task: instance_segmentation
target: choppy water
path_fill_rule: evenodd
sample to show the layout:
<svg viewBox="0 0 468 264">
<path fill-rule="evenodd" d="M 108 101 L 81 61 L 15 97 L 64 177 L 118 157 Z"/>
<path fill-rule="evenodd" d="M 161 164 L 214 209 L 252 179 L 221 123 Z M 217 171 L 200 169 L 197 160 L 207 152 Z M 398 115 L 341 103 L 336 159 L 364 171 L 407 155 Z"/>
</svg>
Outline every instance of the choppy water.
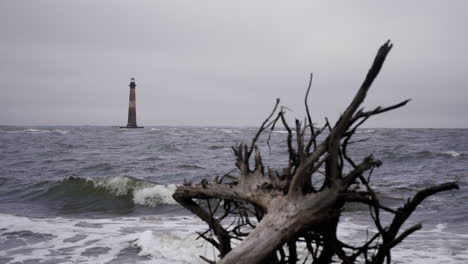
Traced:
<svg viewBox="0 0 468 264">
<path fill-rule="evenodd" d="M 213 249 L 197 239 L 195 232 L 204 228 L 203 224 L 175 203 L 171 197 L 176 185 L 188 181 L 198 182 L 204 177 L 211 179 L 234 169 L 234 159 L 230 146 L 247 141 L 257 132 L 255 128 L 179 127 L 157 127 L 134 130 L 118 129 L 106 127 L 0 127 L 0 263 L 202 263 L 197 255 L 206 255 L 212 258 Z M 384 163 L 372 176 L 374 185 L 386 204 L 397 206 L 418 189 L 448 181 L 458 181 L 462 190 L 443 193 L 428 199 L 411 218 L 411 223 L 423 222 L 423 229 L 398 246 L 393 259 L 395 263 L 468 263 L 468 178 L 468 129 L 362 129 L 355 138 L 369 140 L 352 145 L 351 151 L 357 158 L 372 153 Z M 364 209 L 351 205 L 346 208 L 340 228 L 340 236 L 347 241 L 356 241 L 365 237 L 369 221 Z M 265 163 L 271 167 L 281 167 L 287 164 L 287 154 L 284 131 L 274 131 L 270 149 L 262 148 Z"/>
</svg>

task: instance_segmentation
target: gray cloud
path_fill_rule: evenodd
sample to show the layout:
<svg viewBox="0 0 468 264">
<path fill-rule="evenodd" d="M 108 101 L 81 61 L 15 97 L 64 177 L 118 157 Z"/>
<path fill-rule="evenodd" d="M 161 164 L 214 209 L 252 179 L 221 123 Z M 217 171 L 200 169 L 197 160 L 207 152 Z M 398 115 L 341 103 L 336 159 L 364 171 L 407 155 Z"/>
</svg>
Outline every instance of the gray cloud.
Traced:
<svg viewBox="0 0 468 264">
<path fill-rule="evenodd" d="M 362 81 L 379 45 L 389 38 L 396 44 L 366 102 L 369 107 L 394 103 L 410 97 L 414 99 L 407 107 L 370 121 L 368 126 L 387 127 L 467 127 L 468 99 L 467 84 L 468 40 L 465 33 L 468 20 L 464 14 L 468 4 L 464 1 L 394 1 L 378 4 L 373 1 L 333 1 L 237 1 L 228 3 L 219 1 L 74 1 L 0 1 L 0 60 L 0 77 L 3 82 L 0 100 L 0 124 L 23 125 L 117 125 L 126 123 L 129 78 L 135 76 L 137 80 L 137 105 L 139 125 L 258 125 L 271 109 L 276 97 L 281 97 L 283 104 L 294 110 L 290 116 L 303 117 L 303 98 L 310 71 L 315 75 L 311 108 L 317 121 L 326 116 L 335 119 L 352 97 Z"/>
</svg>

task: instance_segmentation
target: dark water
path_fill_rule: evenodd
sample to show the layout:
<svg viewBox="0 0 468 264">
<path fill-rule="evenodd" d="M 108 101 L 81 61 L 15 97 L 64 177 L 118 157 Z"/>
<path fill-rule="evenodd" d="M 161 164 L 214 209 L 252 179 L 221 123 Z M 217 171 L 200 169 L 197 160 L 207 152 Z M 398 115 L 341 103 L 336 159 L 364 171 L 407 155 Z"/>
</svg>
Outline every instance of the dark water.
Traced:
<svg viewBox="0 0 468 264">
<path fill-rule="evenodd" d="M 188 181 L 198 182 L 203 178 L 211 179 L 234 169 L 234 158 L 230 147 L 241 142 L 248 142 L 256 132 L 255 128 L 179 127 L 159 127 L 131 130 L 100 127 L 0 127 L 0 263 L 180 263 L 197 263 L 197 256 L 211 251 L 190 235 L 204 226 L 179 206 L 170 197 L 176 185 Z M 411 223 L 422 222 L 425 227 L 396 252 L 395 263 L 464 263 L 468 262 L 468 181 L 468 129 L 362 129 L 356 136 L 356 140 L 368 139 L 352 145 L 351 153 L 358 158 L 371 153 L 383 161 L 383 166 L 375 170 L 371 180 L 386 205 L 397 206 L 419 189 L 448 181 L 457 181 L 462 190 L 443 193 L 428 199 L 411 218 Z M 369 220 L 363 209 L 351 205 L 346 208 L 343 219 L 342 237 L 351 239 L 365 231 Z M 270 149 L 262 147 L 265 163 L 274 169 L 287 165 L 287 151 L 284 142 L 286 135 L 283 131 L 274 131 Z M 188 250 L 177 254 L 181 247 Z"/>
</svg>

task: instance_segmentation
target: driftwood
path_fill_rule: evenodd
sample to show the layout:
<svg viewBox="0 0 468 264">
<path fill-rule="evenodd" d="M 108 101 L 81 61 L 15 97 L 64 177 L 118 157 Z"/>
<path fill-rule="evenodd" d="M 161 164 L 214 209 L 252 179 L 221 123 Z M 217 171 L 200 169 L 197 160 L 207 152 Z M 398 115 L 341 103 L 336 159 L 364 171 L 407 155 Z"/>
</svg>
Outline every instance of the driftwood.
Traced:
<svg viewBox="0 0 468 264">
<path fill-rule="evenodd" d="M 298 250 L 307 251 L 307 256 L 300 261 L 304 263 L 330 263 L 335 260 L 344 263 L 390 263 L 392 249 L 409 235 L 422 227 L 418 224 L 400 232 L 401 227 L 420 203 L 426 198 L 438 192 L 459 188 L 456 183 L 446 183 L 419 191 L 400 208 L 393 209 L 383 205 L 370 184 L 370 176 L 374 168 L 379 167 L 382 163 L 370 155 L 358 163 L 348 155 L 347 150 L 350 140 L 360 126 L 370 117 L 404 106 L 409 100 L 387 107 L 378 107 L 372 110 L 366 111 L 361 106 L 371 85 L 378 74 L 393 45 L 388 41 L 379 49 L 372 65 L 363 83 L 354 98 L 334 126 L 327 121 L 323 127 L 317 128 L 313 125 L 307 102 L 312 80 L 311 76 L 305 99 L 307 117 L 303 124 L 296 119 L 295 127 L 291 128 L 286 119 L 284 108 L 279 107 L 279 98 L 272 112 L 260 127 L 250 144 L 241 144 L 233 148 L 239 173 L 235 176 L 227 174 L 211 183 L 204 179 L 200 184 L 187 183 L 178 187 L 173 196 L 176 201 L 196 215 L 209 225 L 209 229 L 199 235 L 214 246 L 219 252 L 218 261 L 201 256 L 208 263 L 295 263 L 299 261 Z M 348 245 L 337 239 L 337 227 L 343 207 L 347 202 L 355 202 L 367 205 L 377 231 L 372 237 L 368 237 L 364 245 Z M 289 152 L 289 166 L 281 170 L 275 170 L 265 167 L 256 144 L 262 133 L 273 130 L 277 124 L 282 124 L 287 131 L 287 144 Z M 317 177 L 325 177 L 321 185 L 312 184 Z M 388 215 L 383 223 L 381 214 L 384 210 Z M 365 186 L 361 190 L 354 187 L 358 185 Z"/>
</svg>

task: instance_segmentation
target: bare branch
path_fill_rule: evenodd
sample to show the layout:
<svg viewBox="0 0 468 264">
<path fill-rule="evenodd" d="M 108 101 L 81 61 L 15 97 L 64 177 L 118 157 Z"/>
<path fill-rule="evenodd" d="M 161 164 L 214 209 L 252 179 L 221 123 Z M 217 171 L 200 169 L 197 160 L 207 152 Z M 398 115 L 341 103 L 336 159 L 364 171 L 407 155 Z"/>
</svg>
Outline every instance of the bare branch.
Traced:
<svg viewBox="0 0 468 264">
<path fill-rule="evenodd" d="M 313 77 L 313 73 L 311 73 L 310 76 L 309 83 L 304 101 L 307 115 L 307 119 L 309 124 L 311 136 L 311 138 L 308 143 L 305 151 L 307 153 L 311 152 L 310 151 L 311 146 L 313 143 L 314 149 L 314 150 L 317 148 L 315 138 L 315 131 L 310 113 L 308 103 L 308 98 L 312 83 Z"/>
<path fill-rule="evenodd" d="M 354 170 L 350 172 L 343 178 L 346 188 L 355 181 L 356 178 L 360 176 L 364 172 L 374 167 L 379 167 L 383 163 L 379 160 L 374 160 L 372 155 L 370 155 L 365 158 L 362 163 L 357 166 Z"/>
<path fill-rule="evenodd" d="M 278 98 L 277 97 L 275 105 L 271 113 L 262 124 L 258 130 L 251 143 L 250 147 L 248 151 L 248 155 L 244 158 L 247 160 L 249 159 L 251 154 L 258 139 L 262 132 L 264 131 L 265 127 L 265 126 L 274 114 L 280 102 L 280 99 Z"/>
</svg>

